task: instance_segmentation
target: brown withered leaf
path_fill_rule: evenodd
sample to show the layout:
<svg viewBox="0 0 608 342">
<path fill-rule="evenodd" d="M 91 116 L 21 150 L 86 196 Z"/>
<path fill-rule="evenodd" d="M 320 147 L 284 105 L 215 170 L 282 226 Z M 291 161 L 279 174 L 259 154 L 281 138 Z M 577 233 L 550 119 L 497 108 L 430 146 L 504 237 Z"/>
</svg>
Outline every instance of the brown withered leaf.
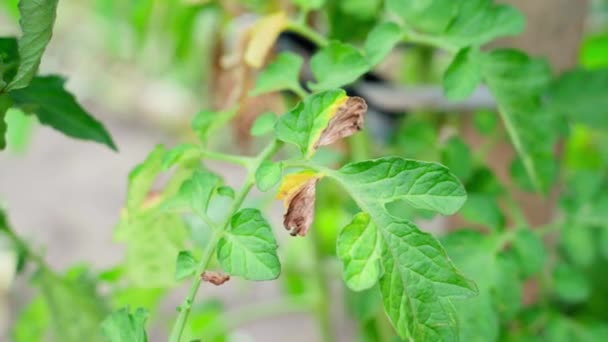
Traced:
<svg viewBox="0 0 608 342">
<path fill-rule="evenodd" d="M 305 236 L 309 230 L 312 224 L 314 216 L 314 212 L 316 192 L 316 185 L 319 179 L 320 178 L 312 178 L 304 183 L 294 194 L 287 199 L 288 205 L 287 210 L 284 216 L 284 227 L 289 230 L 291 235 L 294 236 L 298 235 Z"/>
<path fill-rule="evenodd" d="M 324 129 L 314 147 L 316 148 L 328 145 L 338 140 L 349 136 L 361 130 L 364 122 L 364 115 L 368 107 L 364 99 L 360 97 L 355 96 L 353 97 L 349 97 L 337 110 L 335 115 L 330 120 L 326 128 Z"/>
<path fill-rule="evenodd" d="M 208 282 L 217 286 L 221 285 L 230 280 L 230 276 L 227 274 L 211 271 L 205 271 L 201 276 L 203 281 Z"/>
</svg>

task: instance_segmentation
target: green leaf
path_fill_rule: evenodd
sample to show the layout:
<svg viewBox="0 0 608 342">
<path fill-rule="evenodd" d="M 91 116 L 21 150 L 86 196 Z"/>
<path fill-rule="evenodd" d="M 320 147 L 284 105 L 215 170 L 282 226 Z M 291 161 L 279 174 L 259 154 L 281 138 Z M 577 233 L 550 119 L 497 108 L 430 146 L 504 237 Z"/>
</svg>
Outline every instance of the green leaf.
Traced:
<svg viewBox="0 0 608 342">
<path fill-rule="evenodd" d="M 230 120 L 232 119 L 237 112 L 236 108 L 226 110 L 217 112 L 215 111 L 203 110 L 197 113 L 194 117 L 191 123 L 191 127 L 198 137 L 200 141 L 204 144 L 206 143 L 210 134 L 214 131 L 221 127 Z"/>
<path fill-rule="evenodd" d="M 255 175 L 256 184 L 259 189 L 264 192 L 268 191 L 273 187 L 281 180 L 283 168 L 282 167 L 282 163 L 278 162 L 274 162 L 269 160 L 266 160 L 261 163 L 260 167 L 256 170 Z"/>
<path fill-rule="evenodd" d="M 512 50 L 496 50 L 485 56 L 483 63 L 483 73 L 485 81 L 496 98 L 501 116 L 513 144 L 533 184 L 542 191 L 547 191 L 552 180 L 555 159 L 553 151 L 558 132 L 557 117 L 540 106 L 540 95 L 545 89 L 551 76 L 548 65 L 544 60 L 531 59 L 525 54 Z"/>
<path fill-rule="evenodd" d="M 518 230 L 512 242 L 512 248 L 514 253 L 523 277 L 526 278 L 541 272 L 543 268 L 545 260 L 545 248 L 543 242 L 540 237 L 528 228 L 523 228 Z"/>
<path fill-rule="evenodd" d="M 258 209 L 244 209 L 233 215 L 230 226 L 218 244 L 217 258 L 220 264 L 225 271 L 231 275 L 235 276 L 239 276 L 249 280 L 259 281 L 276 279 L 280 273 L 280 263 L 276 253 L 277 245 L 271 228 Z"/>
<path fill-rule="evenodd" d="M 580 270 L 565 263 L 559 263 L 555 268 L 553 272 L 553 289 L 557 297 L 563 301 L 572 304 L 581 303 L 588 299 L 592 291 L 588 280 Z"/>
<path fill-rule="evenodd" d="M 6 38 L 0 38 L 0 91 L 4 90 L 7 84 L 9 84 L 16 74 L 18 68 L 19 62 L 19 56 L 17 39 L 12 37 Z"/>
<path fill-rule="evenodd" d="M 280 117 L 275 126 L 275 132 L 278 139 L 295 145 L 299 147 L 302 154 L 307 158 L 311 158 L 316 149 L 315 144 L 326 127 L 339 106 L 346 98 L 346 93 L 342 90 L 333 90 L 319 93 L 310 96 L 298 103 L 295 107 L 285 114 Z"/>
<path fill-rule="evenodd" d="M 191 276 L 196 273 L 197 267 L 197 261 L 190 251 L 180 251 L 177 257 L 175 279 L 179 281 Z"/>
<path fill-rule="evenodd" d="M 511 6 L 507 5 L 495 5 L 493 0 L 460 0 L 459 5 L 458 14 L 450 24 L 445 33 L 445 39 L 456 46 L 463 47 L 471 45 L 478 46 L 486 43 L 500 37 L 517 35 L 523 32 L 525 23 L 525 19 L 523 15 Z"/>
<path fill-rule="evenodd" d="M 467 144 L 463 140 L 463 139 L 457 136 L 454 136 L 448 139 L 443 147 L 441 154 L 441 162 L 463 182 L 467 182 L 471 177 L 473 170 L 473 156 Z"/>
<path fill-rule="evenodd" d="M 369 34 L 365 42 L 364 50 L 367 61 L 370 66 L 373 66 L 381 62 L 393 49 L 399 42 L 402 39 L 403 35 L 399 27 L 394 23 L 390 22 L 386 22 L 375 26 Z"/>
<path fill-rule="evenodd" d="M 28 86 L 36 74 L 43 54 L 51 38 L 55 19 L 58 0 L 21 0 L 19 3 L 19 10 L 21 15 L 20 24 L 23 34 L 18 40 L 20 60 L 19 67 L 17 73 L 6 89 L 13 90 L 24 88 Z"/>
<path fill-rule="evenodd" d="M 0 150 L 3 150 L 6 146 L 6 136 L 7 128 L 6 115 L 8 111 L 12 105 L 12 100 L 5 94 L 0 94 Z"/>
<path fill-rule="evenodd" d="M 201 216 L 206 216 L 208 211 L 209 204 L 212 197 L 222 182 L 221 178 L 217 175 L 209 171 L 203 169 L 199 169 L 193 173 L 191 177 L 182 184 L 177 195 L 174 200 L 167 203 L 168 206 L 174 209 L 184 209 L 184 206 Z"/>
<path fill-rule="evenodd" d="M 250 131 L 251 135 L 256 136 L 262 136 L 273 131 L 273 128 L 277 120 L 277 116 L 272 112 L 268 112 L 263 114 L 256 118 L 254 122 Z"/>
<path fill-rule="evenodd" d="M 445 167 L 439 164 L 424 162 L 396 157 L 386 157 L 378 159 L 349 164 L 341 168 L 338 173 L 332 172 L 330 175 L 338 180 L 365 211 L 370 207 L 382 207 L 387 203 L 399 200 L 403 200 L 414 208 L 434 211 L 444 215 L 454 214 L 466 201 L 466 193 L 463 186 L 453 174 Z"/>
<path fill-rule="evenodd" d="M 269 64 L 264 71 L 261 72 L 256 79 L 255 86 L 251 93 L 251 96 L 256 96 L 261 94 L 285 90 L 291 90 L 297 92 L 301 90 L 300 81 L 300 70 L 303 64 L 303 60 L 302 57 L 293 53 L 282 53 L 276 57 L 276 59 Z"/>
<path fill-rule="evenodd" d="M 313 90 L 318 91 L 328 90 L 342 87 L 355 81 L 369 70 L 370 66 L 364 56 L 352 45 L 336 41 L 332 41 L 325 47 L 315 54 L 311 59 L 310 66 L 317 83 L 309 83 L 309 87 Z"/>
<path fill-rule="evenodd" d="M 387 314 L 402 338 L 410 337 L 415 340 L 428 340 L 451 339 L 456 335 L 456 322 L 448 298 L 472 295 L 476 290 L 475 285 L 463 277 L 456 269 L 437 240 L 427 233 L 422 232 L 410 221 L 391 216 L 385 207 L 388 203 L 400 200 L 415 208 L 431 210 L 444 214 L 452 214 L 464 203 L 466 196 L 464 189 L 456 177 L 441 165 L 391 157 L 345 165 L 340 171 L 323 170 L 328 176 L 334 179 L 343 186 L 363 211 L 368 214 L 381 240 L 381 261 L 384 273 L 380 280 L 380 286 Z"/>
<path fill-rule="evenodd" d="M 606 89 L 608 89 L 608 69 L 603 69 L 594 71 L 578 70 L 574 70 L 567 72 L 554 82 L 548 91 L 549 103 L 551 109 L 564 114 L 573 122 L 580 123 L 596 128 L 608 128 L 608 98 L 606 95 Z"/>
<path fill-rule="evenodd" d="M 181 144 L 167 151 L 163 158 L 162 165 L 164 170 L 167 170 L 173 166 L 180 163 L 196 159 L 196 160 L 200 159 L 201 155 L 201 151 L 199 147 L 195 145 L 191 144 Z"/>
<path fill-rule="evenodd" d="M 585 37 L 580 50 L 580 55 L 579 57 L 581 65 L 588 69 L 608 68 L 608 32 L 605 32 L 598 35 L 593 35 Z"/>
<path fill-rule="evenodd" d="M 496 196 L 488 194 L 478 193 L 468 193 L 468 197 L 466 202 L 463 207 L 459 212 L 467 221 L 484 225 L 494 231 L 504 228 L 505 222 L 505 218 L 499 205 Z"/>
<path fill-rule="evenodd" d="M 457 53 L 444 75 L 443 80 L 443 86 L 444 92 L 449 99 L 454 100 L 461 100 L 470 96 L 478 86 L 481 81 L 482 77 L 479 55 L 479 50 L 470 47 L 461 50 Z"/>
<path fill-rule="evenodd" d="M 139 308 L 133 313 L 130 313 L 128 308 L 122 308 L 106 317 L 101 325 L 101 330 L 107 342 L 148 342 L 147 334 L 145 330 L 146 321 L 149 315 L 147 310 Z"/>
<path fill-rule="evenodd" d="M 111 137 L 103 125 L 84 110 L 76 100 L 72 94 L 65 90 L 64 85 L 65 81 L 61 78 L 56 76 L 46 76 L 32 78 L 30 85 L 21 89 L 16 89 L 9 92 L 9 94 L 16 106 L 20 107 L 27 112 L 31 112 L 36 115 L 41 124 L 49 126 L 63 133 L 68 136 L 79 139 L 93 141 L 103 144 L 116 151 L 116 147 Z"/>
<path fill-rule="evenodd" d="M 235 195 L 235 192 L 233 188 L 229 186 L 221 185 L 223 186 L 218 187 L 217 190 L 218 195 L 231 198 L 234 199 Z"/>
<path fill-rule="evenodd" d="M 325 0 L 291 0 L 292 3 L 303 9 L 308 11 L 309 10 L 319 9 L 320 8 L 324 6 Z"/>
<path fill-rule="evenodd" d="M 561 228 L 560 246 L 568 260 L 573 264 L 582 268 L 592 265 L 596 257 L 596 251 L 595 249 L 596 239 L 590 227 L 578 224 L 574 222 L 569 222 Z"/>
<path fill-rule="evenodd" d="M 396 14 L 403 19 L 405 23 L 421 31 L 432 33 L 443 33 L 456 15 L 458 10 L 459 1 L 449 0 L 412 0 L 408 1 L 396 0 L 388 0 L 386 4 L 388 11 Z"/>
<path fill-rule="evenodd" d="M 353 291 L 347 288 L 345 291 L 347 309 L 350 316 L 361 322 L 373 319 L 380 311 L 382 303 L 382 297 L 378 286 L 374 286 L 368 289 L 358 292 Z"/>
<path fill-rule="evenodd" d="M 369 214 L 365 213 L 359 213 L 353 218 L 352 222 L 343 228 L 338 236 L 336 249 L 338 257 L 344 264 L 343 275 L 345 281 L 349 288 L 355 291 L 360 291 L 368 289 L 375 285 L 382 274 L 382 270 L 380 262 L 381 246 L 381 242 L 376 227 L 371 221 Z"/>
<path fill-rule="evenodd" d="M 11 336 L 13 342 L 20 342 L 43 341 L 50 322 L 50 314 L 44 299 L 42 296 L 37 296 L 20 312 L 15 324 L 13 322 Z"/>
</svg>

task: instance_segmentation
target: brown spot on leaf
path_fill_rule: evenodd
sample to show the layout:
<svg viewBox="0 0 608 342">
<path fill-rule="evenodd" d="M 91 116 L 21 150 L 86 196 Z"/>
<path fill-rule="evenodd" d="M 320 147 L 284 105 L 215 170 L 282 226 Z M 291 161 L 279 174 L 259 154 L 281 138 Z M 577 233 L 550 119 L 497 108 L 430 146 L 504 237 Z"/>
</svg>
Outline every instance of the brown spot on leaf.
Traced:
<svg viewBox="0 0 608 342">
<path fill-rule="evenodd" d="M 204 271 L 201 277 L 203 281 L 211 283 L 217 286 L 221 285 L 230 280 L 230 276 L 226 274 L 218 272 L 210 271 Z"/>
<path fill-rule="evenodd" d="M 317 178 L 312 178 L 303 184 L 291 197 L 287 199 L 288 203 L 287 211 L 284 216 L 284 227 L 288 230 L 292 236 L 300 235 L 305 237 L 312 224 L 314 216 L 314 211 L 316 191 L 316 185 L 319 179 Z"/>
<path fill-rule="evenodd" d="M 364 115 L 368 107 L 364 99 L 360 97 L 349 97 L 337 110 L 335 115 L 331 119 L 318 140 L 315 144 L 315 149 L 321 146 L 325 146 L 331 144 L 336 141 L 354 134 L 362 129 L 364 121 Z"/>
</svg>

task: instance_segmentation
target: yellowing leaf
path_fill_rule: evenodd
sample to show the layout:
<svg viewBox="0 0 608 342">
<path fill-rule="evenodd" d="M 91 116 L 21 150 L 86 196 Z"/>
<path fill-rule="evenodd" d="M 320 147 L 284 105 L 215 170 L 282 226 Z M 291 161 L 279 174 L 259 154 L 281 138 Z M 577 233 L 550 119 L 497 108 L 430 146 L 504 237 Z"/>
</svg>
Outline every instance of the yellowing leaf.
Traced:
<svg viewBox="0 0 608 342">
<path fill-rule="evenodd" d="M 262 66 L 266 57 L 280 34 L 288 23 L 287 15 L 283 12 L 277 12 L 260 19 L 253 27 L 250 32 L 250 39 L 245 52 L 245 62 L 250 66 L 257 69 Z"/>
<path fill-rule="evenodd" d="M 284 227 L 288 230 L 292 236 L 298 235 L 305 236 L 312 224 L 314 216 L 314 208 L 316 192 L 316 182 L 324 176 L 322 174 L 309 171 L 304 171 L 299 173 L 289 175 L 285 177 L 280 187 L 277 195 L 277 199 L 283 199 L 286 210 L 284 217 Z"/>
</svg>

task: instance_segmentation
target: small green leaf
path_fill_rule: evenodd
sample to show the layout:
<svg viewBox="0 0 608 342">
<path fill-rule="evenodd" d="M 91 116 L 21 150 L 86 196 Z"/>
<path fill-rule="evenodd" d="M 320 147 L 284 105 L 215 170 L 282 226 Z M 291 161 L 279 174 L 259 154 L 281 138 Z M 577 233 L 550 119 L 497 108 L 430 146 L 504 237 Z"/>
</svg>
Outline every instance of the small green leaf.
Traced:
<svg viewBox="0 0 608 342">
<path fill-rule="evenodd" d="M 387 9 L 401 17 L 405 23 L 412 26 L 418 30 L 430 33 L 440 33 L 444 32 L 457 13 L 459 5 L 459 1 L 449 0 L 412 0 L 408 1 L 396 0 L 388 0 L 386 3 Z"/>
<path fill-rule="evenodd" d="M 282 174 L 282 163 L 278 162 L 274 162 L 269 160 L 266 160 L 261 163 L 260 167 L 256 170 L 255 175 L 256 184 L 259 189 L 264 192 L 270 190 L 274 186 L 281 180 Z"/>
<path fill-rule="evenodd" d="M 514 253 L 523 277 L 526 278 L 541 272 L 543 268 L 545 260 L 545 249 L 542 241 L 539 236 L 528 228 L 522 228 L 517 231 L 512 243 L 512 248 Z"/>
<path fill-rule="evenodd" d="M 200 147 L 192 144 L 181 144 L 167 151 L 163 159 L 162 164 L 164 170 L 167 170 L 176 164 L 180 163 L 184 161 L 195 159 L 199 159 L 201 155 Z"/>
<path fill-rule="evenodd" d="M 374 66 L 382 61 L 393 49 L 397 44 L 402 39 L 403 35 L 399 27 L 394 23 L 390 22 L 386 22 L 375 26 L 369 34 L 365 42 L 364 51 L 369 65 Z"/>
<path fill-rule="evenodd" d="M 463 140 L 463 139 L 457 136 L 454 136 L 448 139 L 443 147 L 441 154 L 441 162 L 463 182 L 467 182 L 469 179 L 473 171 L 473 157 L 469 147 Z"/>
<path fill-rule="evenodd" d="M 327 126 L 340 104 L 346 100 L 346 93 L 342 90 L 333 90 L 315 94 L 298 103 L 295 107 L 278 119 L 275 126 L 275 132 L 278 139 L 298 146 L 303 155 L 308 158 L 312 157 L 316 149 L 315 144 L 318 140 L 322 132 Z"/>
<path fill-rule="evenodd" d="M 354 47 L 348 44 L 335 41 L 332 41 L 325 47 L 315 54 L 311 59 L 310 66 L 317 83 L 310 83 L 309 87 L 316 91 L 328 90 L 342 87 L 355 81 L 369 70 L 370 66 L 364 56 Z"/>
<path fill-rule="evenodd" d="M 197 261 L 190 251 L 180 251 L 177 257 L 175 279 L 179 281 L 191 276 L 196 273 L 197 267 Z"/>
<path fill-rule="evenodd" d="M 177 195 L 174 203 L 169 205 L 172 207 L 175 205 L 179 207 L 179 204 L 186 205 L 194 212 L 205 217 L 207 214 L 209 203 L 216 190 L 221 184 L 221 179 L 218 175 L 206 170 L 202 169 L 194 172 L 191 177 L 182 184 Z"/>
<path fill-rule="evenodd" d="M 496 196 L 488 194 L 478 193 L 468 193 L 468 197 L 463 207 L 459 212 L 466 220 L 475 223 L 481 224 L 487 227 L 492 231 L 496 231 L 503 228 L 505 224 L 505 218 L 498 203 Z"/>
<path fill-rule="evenodd" d="M 444 75 L 443 82 L 443 86 L 444 92 L 449 99 L 454 100 L 461 100 L 467 98 L 473 93 L 480 83 L 482 78 L 481 67 L 479 57 L 479 51 L 475 48 L 469 47 L 461 50 L 457 53 Z"/>
<path fill-rule="evenodd" d="M 474 113 L 473 120 L 474 125 L 479 133 L 486 136 L 491 134 L 495 132 L 497 126 L 498 120 L 497 121 L 498 114 L 492 111 L 486 110 L 479 110 Z"/>
<path fill-rule="evenodd" d="M 596 251 L 595 247 L 596 243 L 596 238 L 591 228 L 587 226 L 577 224 L 574 222 L 569 222 L 561 228 L 560 246 L 568 260 L 574 265 L 582 268 L 591 266 L 596 258 Z"/>
<path fill-rule="evenodd" d="M 235 192 L 233 188 L 229 186 L 221 185 L 223 186 L 221 186 L 217 188 L 217 193 L 221 196 L 228 197 L 234 199 L 235 196 Z"/>
<path fill-rule="evenodd" d="M 277 116 L 271 112 L 267 112 L 257 117 L 252 126 L 250 133 L 254 136 L 262 136 L 273 131 L 274 126 L 277 120 Z"/>
<path fill-rule="evenodd" d="M 138 308 L 134 313 L 130 313 L 128 308 L 122 308 L 108 316 L 101 324 L 101 329 L 106 341 L 109 342 L 147 342 L 148 340 L 145 328 L 147 319 L 149 315 L 148 311 L 142 308 Z"/>
<path fill-rule="evenodd" d="M 553 272 L 553 280 L 554 284 L 553 289 L 557 297 L 563 301 L 571 304 L 582 303 L 591 295 L 591 287 L 585 275 L 578 269 L 565 263 L 559 263 L 555 268 Z"/>
<path fill-rule="evenodd" d="M 239 276 L 249 280 L 259 281 L 276 279 L 280 273 L 280 263 L 276 253 L 277 245 L 271 228 L 258 209 L 244 209 L 233 215 L 230 226 L 218 243 L 217 257 L 220 264 L 225 271 L 231 275 L 235 276 Z"/>
<path fill-rule="evenodd" d="M 17 73 L 6 89 L 13 90 L 24 88 L 28 86 L 36 74 L 41 61 L 42 56 L 51 38 L 55 19 L 58 0 L 21 0 L 19 3 L 19 10 L 21 15 L 20 24 L 23 33 L 18 42 L 19 47 L 20 63 Z"/>
<path fill-rule="evenodd" d="M 269 64 L 264 71 L 259 74 L 256 80 L 255 86 L 251 93 L 252 96 L 262 95 L 261 94 L 285 90 L 293 90 L 298 91 L 301 89 L 300 82 L 300 72 L 303 62 L 302 57 L 293 53 L 282 53 L 276 57 L 276 59 Z"/>
<path fill-rule="evenodd" d="M 73 138 L 99 142 L 116 151 L 116 147 L 111 137 L 103 125 L 83 109 L 71 93 L 64 88 L 64 80 L 56 76 L 34 77 L 28 86 L 10 91 L 9 95 L 13 100 L 15 105 L 22 108 L 25 112 L 31 112 L 36 115 L 41 124 L 49 126 Z"/>
<path fill-rule="evenodd" d="M 207 142 L 209 135 L 220 127 L 221 127 L 231 119 L 232 119 L 237 112 L 237 108 L 233 108 L 222 111 L 215 111 L 203 110 L 197 113 L 192 120 L 191 127 L 198 137 L 200 141 L 204 144 Z"/>
<path fill-rule="evenodd" d="M 608 128 L 608 98 L 605 93 L 608 88 L 608 69 L 601 69 L 592 71 L 578 70 L 573 70 L 564 74 L 552 84 L 548 91 L 550 109 L 566 114 L 571 122 L 580 123 L 596 128 Z"/>
<path fill-rule="evenodd" d="M 337 255 L 344 264 L 343 275 L 346 283 L 353 291 L 360 291 L 368 289 L 375 285 L 382 274 L 380 261 L 381 245 L 377 230 L 368 213 L 359 213 L 353 218 L 352 222 L 343 228 L 340 233 L 337 240 Z"/>
<path fill-rule="evenodd" d="M 537 189 L 547 191 L 552 181 L 555 161 L 554 150 L 559 128 L 557 123 L 558 117 L 540 106 L 540 95 L 545 89 L 551 77 L 551 73 L 548 65 L 544 60 L 531 59 L 526 55 L 520 52 L 512 50 L 495 50 L 483 58 L 483 73 L 485 81 L 496 98 L 501 116 L 513 144 L 530 178 Z"/>
<path fill-rule="evenodd" d="M 161 145 L 157 145 L 148 155 L 146 159 L 135 167 L 129 174 L 128 180 L 127 201 L 127 211 L 132 214 L 140 210 L 145 200 L 148 195 L 155 180 L 162 169 L 162 162 L 166 152 L 165 148 Z"/>
</svg>

